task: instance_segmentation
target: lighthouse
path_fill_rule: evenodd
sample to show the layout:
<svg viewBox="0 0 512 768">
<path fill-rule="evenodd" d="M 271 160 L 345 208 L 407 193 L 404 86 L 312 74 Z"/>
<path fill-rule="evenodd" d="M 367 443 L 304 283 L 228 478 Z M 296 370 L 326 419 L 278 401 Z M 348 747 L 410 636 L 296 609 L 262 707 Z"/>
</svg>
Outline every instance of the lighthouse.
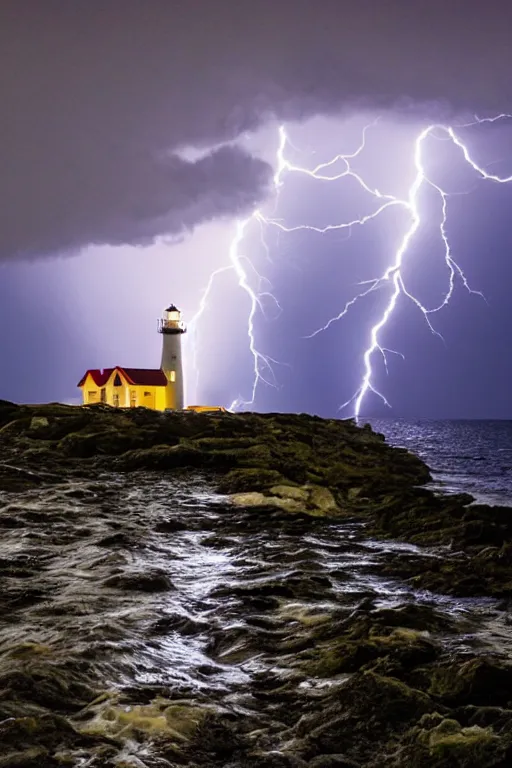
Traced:
<svg viewBox="0 0 512 768">
<path fill-rule="evenodd" d="M 146 369 L 121 366 L 102 369 L 88 369 L 78 384 L 82 392 L 84 405 L 100 404 L 120 408 L 135 408 L 142 407 L 160 411 L 184 409 L 184 387 L 181 344 L 181 338 L 186 329 L 181 319 L 181 312 L 175 305 L 171 305 L 163 312 L 163 316 L 158 321 L 158 332 L 162 334 L 162 354 L 160 369 Z"/>
<path fill-rule="evenodd" d="M 181 319 L 181 311 L 172 303 L 164 312 L 158 323 L 158 331 L 162 336 L 162 349 L 161 368 L 171 386 L 168 387 L 169 397 L 172 401 L 167 404 L 167 408 L 180 409 L 184 408 L 184 386 L 181 343 L 182 335 L 187 331 Z"/>
</svg>

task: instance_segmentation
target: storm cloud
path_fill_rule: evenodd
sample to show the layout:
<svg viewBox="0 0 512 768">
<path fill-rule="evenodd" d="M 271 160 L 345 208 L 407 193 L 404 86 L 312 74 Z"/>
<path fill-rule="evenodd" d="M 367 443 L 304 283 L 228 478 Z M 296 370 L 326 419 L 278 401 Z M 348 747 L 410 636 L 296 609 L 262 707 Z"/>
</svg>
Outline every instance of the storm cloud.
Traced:
<svg viewBox="0 0 512 768">
<path fill-rule="evenodd" d="M 0 150 L 2 159 L 0 177 L 0 259 L 61 253 L 92 244 L 141 243 L 163 234 L 179 234 L 213 218 L 247 212 L 268 193 L 272 168 L 228 142 L 270 119 L 289 120 L 368 106 L 441 114 L 512 110 L 510 27 L 512 7 L 499 1 L 459 0 L 358 0 L 352 3 L 341 0 L 110 0 L 101 3 L 82 0 L 6 0 L 0 8 Z M 198 160 L 189 163 L 181 149 L 193 146 L 205 149 Z"/>
</svg>

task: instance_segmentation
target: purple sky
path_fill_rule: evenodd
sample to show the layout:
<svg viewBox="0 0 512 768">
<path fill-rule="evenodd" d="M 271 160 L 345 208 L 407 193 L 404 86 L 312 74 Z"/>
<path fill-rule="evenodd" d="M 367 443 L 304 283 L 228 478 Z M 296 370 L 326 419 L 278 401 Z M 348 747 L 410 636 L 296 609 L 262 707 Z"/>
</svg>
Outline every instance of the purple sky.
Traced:
<svg viewBox="0 0 512 768">
<path fill-rule="evenodd" d="M 248 216 L 259 204 L 268 215 L 275 209 L 272 187 L 279 123 L 284 122 L 291 138 L 290 159 L 309 167 L 357 147 L 363 126 L 381 115 L 381 122 L 371 130 L 356 169 L 372 187 L 403 197 L 413 177 L 413 137 L 428 123 L 512 110 L 508 32 L 512 12 L 497 2 L 293 2 L 248 2 L 142 3 L 116 0 L 100 4 L 45 2 L 2 3 L 0 28 L 3 170 L 0 179 L 2 222 L 0 229 L 0 397 L 21 401 L 72 400 L 84 368 L 120 364 L 145 367 L 158 366 L 160 341 L 155 320 L 168 301 L 177 302 L 191 320 L 212 270 L 226 265 L 237 216 Z M 385 345 L 406 355 L 389 358 L 388 374 L 377 360 L 375 378 L 397 415 L 439 417 L 512 417 L 508 384 L 512 374 L 510 286 L 512 282 L 510 213 L 512 188 L 476 180 L 453 148 L 433 139 L 428 151 L 430 177 L 449 191 L 469 192 L 449 200 L 448 232 L 454 255 L 474 288 L 484 292 L 487 303 L 457 287 L 451 304 L 433 320 L 446 341 L 434 337 L 411 302 L 401 301 L 386 331 Z M 270 260 L 261 245 L 259 226 L 252 226 L 244 246 L 258 273 L 268 279 L 283 311 L 267 303 L 267 319 L 259 311 L 254 325 L 259 350 L 284 363 L 275 367 L 280 388 L 258 387 L 256 409 L 305 410 L 330 415 L 357 389 L 362 373 L 362 353 L 386 295 L 376 292 L 322 335 L 304 338 L 334 315 L 359 289 L 358 282 L 376 277 L 389 262 L 408 218 L 398 209 L 345 236 L 266 231 Z M 189 369 L 189 392 L 193 400 L 225 403 L 250 394 L 252 363 L 245 332 L 249 301 L 230 272 L 216 278 L 209 306 L 196 328 L 199 369 L 197 384 Z M 350 180 L 328 183 L 288 176 L 274 213 L 288 224 L 307 223 L 317 226 L 367 213 L 375 207 Z M 404 265 L 404 276 L 421 301 L 434 302 L 445 288 L 446 276 L 439 236 L 439 205 L 426 194 L 421 201 L 422 227 Z M 512 121 L 464 131 L 464 137 L 479 164 L 501 175 L 512 174 Z M 362 411 L 370 416 L 389 412 L 371 395 Z M 248 267 L 252 288 L 258 286 L 257 272 Z"/>
</svg>

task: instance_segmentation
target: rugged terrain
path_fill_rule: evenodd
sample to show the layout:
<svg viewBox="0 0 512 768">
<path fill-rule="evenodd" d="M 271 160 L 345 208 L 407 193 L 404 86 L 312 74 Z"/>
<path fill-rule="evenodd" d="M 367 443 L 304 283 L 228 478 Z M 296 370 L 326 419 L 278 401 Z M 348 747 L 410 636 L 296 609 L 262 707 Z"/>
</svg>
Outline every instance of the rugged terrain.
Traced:
<svg viewBox="0 0 512 768">
<path fill-rule="evenodd" d="M 288 414 L 158 413 L 141 409 L 120 412 L 107 407 L 21 406 L 0 402 L 0 767 L 227 766 L 231 768 L 362 766 L 505 766 L 512 765 L 512 674 L 508 614 L 512 582 L 511 518 L 509 509 L 474 504 L 468 495 L 443 496 L 428 489 L 429 468 L 405 450 L 389 447 L 382 436 L 351 422 Z"/>
</svg>

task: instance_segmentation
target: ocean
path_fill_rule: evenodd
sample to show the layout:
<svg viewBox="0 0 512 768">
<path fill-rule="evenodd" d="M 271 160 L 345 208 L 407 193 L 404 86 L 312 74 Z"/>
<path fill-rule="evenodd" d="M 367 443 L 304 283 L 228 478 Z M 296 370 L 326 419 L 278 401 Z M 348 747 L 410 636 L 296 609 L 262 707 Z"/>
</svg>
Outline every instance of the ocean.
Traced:
<svg viewBox="0 0 512 768">
<path fill-rule="evenodd" d="M 384 434 L 390 444 L 405 447 L 422 458 L 432 470 L 435 485 L 447 492 L 457 492 L 464 491 L 472 494 L 478 502 L 512 506 L 512 421 L 504 420 L 432 420 L 374 419 L 369 421 L 374 429 Z"/>
</svg>

